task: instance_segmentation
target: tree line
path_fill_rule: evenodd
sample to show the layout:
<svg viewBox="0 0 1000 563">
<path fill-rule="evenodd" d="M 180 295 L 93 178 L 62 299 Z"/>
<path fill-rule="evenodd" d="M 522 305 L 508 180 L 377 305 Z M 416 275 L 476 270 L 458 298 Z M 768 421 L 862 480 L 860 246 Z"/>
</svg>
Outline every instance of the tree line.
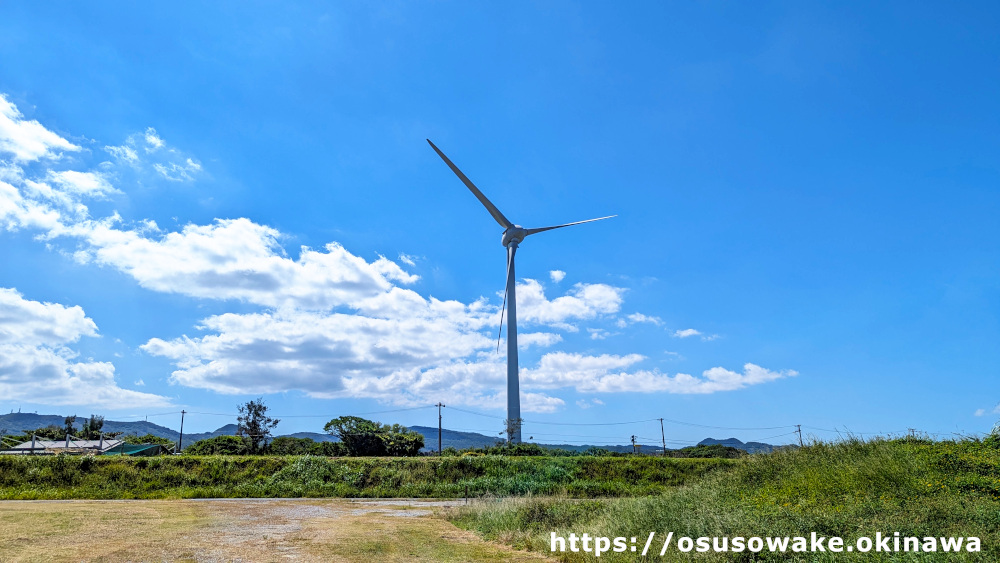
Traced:
<svg viewBox="0 0 1000 563">
<path fill-rule="evenodd" d="M 333 456 L 417 456 L 424 445 L 423 435 L 398 424 L 385 424 L 354 416 L 343 416 L 330 420 L 323 428 L 325 432 L 337 438 L 338 442 L 328 441 L 318 442 L 309 438 L 282 437 L 272 438 L 270 433 L 280 421 L 267 415 L 268 408 L 260 398 L 238 406 L 237 431 L 236 436 L 222 436 L 201 440 L 184 449 L 184 454 L 199 455 L 310 455 Z"/>
</svg>

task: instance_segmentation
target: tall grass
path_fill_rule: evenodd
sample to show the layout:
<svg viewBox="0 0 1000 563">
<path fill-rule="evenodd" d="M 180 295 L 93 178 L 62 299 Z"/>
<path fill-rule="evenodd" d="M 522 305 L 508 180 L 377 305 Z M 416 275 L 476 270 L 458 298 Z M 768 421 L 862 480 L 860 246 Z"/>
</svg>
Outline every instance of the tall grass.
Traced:
<svg viewBox="0 0 1000 563">
<path fill-rule="evenodd" d="M 455 498 L 465 496 L 565 495 L 579 498 L 655 494 L 731 465 L 731 460 L 635 458 L 473 456 L 437 458 L 329 458 L 317 457 L 185 456 L 150 458 L 44 456 L 0 456 L 0 499 L 127 498 L 278 497 L 432 497 Z"/>
<path fill-rule="evenodd" d="M 564 498 L 509 499 L 456 510 L 451 517 L 458 524 L 491 539 L 548 554 L 551 533 L 615 537 L 646 537 L 652 531 L 692 537 L 808 536 L 811 531 L 824 536 L 841 536 L 850 544 L 858 537 L 899 532 L 901 536 L 978 536 L 984 550 L 978 554 L 816 554 L 786 553 L 699 554 L 698 560 L 802 560 L 817 561 L 853 559 L 896 561 L 1000 561 L 1000 449 L 978 441 L 932 443 L 918 440 L 851 440 L 839 443 L 817 443 L 804 448 L 742 458 L 729 468 L 686 486 L 647 497 L 581 502 Z M 608 552 L 600 560 L 633 560 L 636 554 Z M 593 560 L 593 555 L 566 553 L 561 556 L 566 561 Z M 671 549 L 663 560 L 687 560 L 689 556 Z"/>
</svg>

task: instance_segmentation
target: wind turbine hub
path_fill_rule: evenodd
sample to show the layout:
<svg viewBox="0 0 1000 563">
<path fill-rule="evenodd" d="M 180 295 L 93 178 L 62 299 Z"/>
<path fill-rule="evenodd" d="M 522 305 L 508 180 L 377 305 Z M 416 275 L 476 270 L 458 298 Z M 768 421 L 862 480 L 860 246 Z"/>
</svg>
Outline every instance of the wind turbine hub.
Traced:
<svg viewBox="0 0 1000 563">
<path fill-rule="evenodd" d="M 518 225 L 514 225 L 503 231 L 502 244 L 504 247 L 508 247 L 513 242 L 517 244 L 520 244 L 528 234 L 528 230 Z"/>
</svg>

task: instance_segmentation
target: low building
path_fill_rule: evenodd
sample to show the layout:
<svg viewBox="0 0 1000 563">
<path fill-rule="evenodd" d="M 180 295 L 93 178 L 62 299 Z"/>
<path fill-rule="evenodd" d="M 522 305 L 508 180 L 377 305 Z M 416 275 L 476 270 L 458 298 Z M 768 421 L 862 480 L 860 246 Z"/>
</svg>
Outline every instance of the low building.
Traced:
<svg viewBox="0 0 1000 563">
<path fill-rule="evenodd" d="M 8 450 L 0 451 L 0 454 L 15 455 L 53 455 L 57 454 L 98 455 L 122 446 L 125 442 L 113 439 L 85 440 L 74 440 L 69 437 L 64 440 L 35 440 L 27 441 Z"/>
</svg>

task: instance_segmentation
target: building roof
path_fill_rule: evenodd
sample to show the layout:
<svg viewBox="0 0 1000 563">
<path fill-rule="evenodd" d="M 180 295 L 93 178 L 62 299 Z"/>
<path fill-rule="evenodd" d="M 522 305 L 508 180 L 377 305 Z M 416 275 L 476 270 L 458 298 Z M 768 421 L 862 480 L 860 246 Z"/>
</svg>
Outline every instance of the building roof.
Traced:
<svg viewBox="0 0 1000 563">
<path fill-rule="evenodd" d="M 121 440 L 108 439 L 102 440 L 69 440 L 69 446 L 64 438 L 63 440 L 35 440 L 34 448 L 36 451 L 45 450 L 92 450 L 101 452 L 105 452 L 122 444 Z M 27 441 L 12 448 L 12 450 L 21 451 L 32 451 L 32 441 Z"/>
</svg>

